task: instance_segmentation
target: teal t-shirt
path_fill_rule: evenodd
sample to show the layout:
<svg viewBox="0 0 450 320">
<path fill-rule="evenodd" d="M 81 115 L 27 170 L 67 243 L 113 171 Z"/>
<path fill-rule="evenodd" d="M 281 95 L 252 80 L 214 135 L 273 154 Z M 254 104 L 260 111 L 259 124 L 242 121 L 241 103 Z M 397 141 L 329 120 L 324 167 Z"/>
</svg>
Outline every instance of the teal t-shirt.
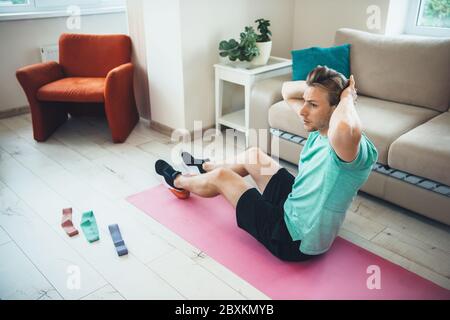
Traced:
<svg viewBox="0 0 450 320">
<path fill-rule="evenodd" d="M 359 189 L 367 179 L 378 156 L 377 150 L 371 141 L 363 133 L 360 143 L 357 157 L 351 162 L 344 162 L 339 158 L 330 144 L 327 136 L 320 135 L 319 131 L 311 132 L 301 153 L 297 177 L 295 179 L 292 190 L 284 204 L 285 218 L 286 225 L 294 241 L 301 240 L 300 251 L 306 254 L 315 255 L 326 252 L 331 246 L 344 220 L 346 212 Z"/>
</svg>

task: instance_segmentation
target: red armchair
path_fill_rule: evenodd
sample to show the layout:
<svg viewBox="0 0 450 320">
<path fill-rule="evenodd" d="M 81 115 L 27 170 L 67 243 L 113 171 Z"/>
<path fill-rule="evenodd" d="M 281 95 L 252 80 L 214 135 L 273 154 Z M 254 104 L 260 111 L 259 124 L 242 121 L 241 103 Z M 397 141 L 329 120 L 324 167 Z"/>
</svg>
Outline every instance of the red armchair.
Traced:
<svg viewBox="0 0 450 320">
<path fill-rule="evenodd" d="M 30 106 L 32 119 L 34 140 L 44 141 L 63 123 L 67 120 L 68 114 L 80 114 L 75 108 L 82 109 L 81 114 L 99 113 L 95 106 L 100 105 L 106 116 L 114 143 L 124 142 L 136 124 L 139 119 L 134 96 L 133 85 L 133 66 L 131 62 L 131 39 L 125 35 L 97 35 L 75 34 L 62 34 L 59 40 L 59 50 L 60 62 L 41 63 L 21 68 L 15 73 L 26 95 Z"/>
</svg>

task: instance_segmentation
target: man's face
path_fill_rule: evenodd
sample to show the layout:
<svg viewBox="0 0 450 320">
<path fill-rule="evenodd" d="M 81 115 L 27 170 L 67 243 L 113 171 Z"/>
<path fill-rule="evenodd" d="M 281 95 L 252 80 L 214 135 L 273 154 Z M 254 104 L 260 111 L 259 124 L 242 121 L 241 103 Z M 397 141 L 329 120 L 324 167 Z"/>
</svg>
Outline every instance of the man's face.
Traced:
<svg viewBox="0 0 450 320">
<path fill-rule="evenodd" d="M 328 129 L 330 119 L 335 107 L 331 107 L 328 100 L 328 94 L 326 90 L 322 88 L 318 87 L 309 87 L 305 91 L 303 97 L 305 101 L 303 106 L 300 108 L 299 113 L 303 120 L 303 124 L 306 131 L 309 132 L 320 130 Z"/>
</svg>

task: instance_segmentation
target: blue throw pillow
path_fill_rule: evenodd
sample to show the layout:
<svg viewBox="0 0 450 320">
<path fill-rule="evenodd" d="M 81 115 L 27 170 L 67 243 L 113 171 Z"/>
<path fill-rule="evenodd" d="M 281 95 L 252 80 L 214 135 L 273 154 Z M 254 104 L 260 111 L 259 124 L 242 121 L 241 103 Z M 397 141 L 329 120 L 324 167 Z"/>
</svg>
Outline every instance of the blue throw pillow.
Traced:
<svg viewBox="0 0 450 320">
<path fill-rule="evenodd" d="M 291 51 L 293 66 L 292 80 L 305 80 L 310 71 L 319 65 L 326 66 L 335 70 L 343 74 L 346 78 L 350 78 L 350 44 L 346 44 L 328 48 L 313 47 L 305 49 Z"/>
</svg>

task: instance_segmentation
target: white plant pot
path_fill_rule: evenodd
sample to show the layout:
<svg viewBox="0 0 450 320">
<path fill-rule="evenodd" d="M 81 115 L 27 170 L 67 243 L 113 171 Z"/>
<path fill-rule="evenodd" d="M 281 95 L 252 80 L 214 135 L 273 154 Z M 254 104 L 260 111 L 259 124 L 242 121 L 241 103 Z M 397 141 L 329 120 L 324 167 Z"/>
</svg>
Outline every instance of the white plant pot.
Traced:
<svg viewBox="0 0 450 320">
<path fill-rule="evenodd" d="M 267 64 L 269 58 L 271 53 L 272 45 L 272 41 L 268 41 L 270 42 L 257 42 L 256 45 L 258 47 L 260 54 L 251 61 L 252 66 L 259 66 Z"/>
<path fill-rule="evenodd" d="M 248 69 L 251 65 L 252 64 L 248 61 L 243 61 L 238 60 L 234 61 L 230 61 L 230 64 L 235 68 L 244 69 Z"/>
</svg>

